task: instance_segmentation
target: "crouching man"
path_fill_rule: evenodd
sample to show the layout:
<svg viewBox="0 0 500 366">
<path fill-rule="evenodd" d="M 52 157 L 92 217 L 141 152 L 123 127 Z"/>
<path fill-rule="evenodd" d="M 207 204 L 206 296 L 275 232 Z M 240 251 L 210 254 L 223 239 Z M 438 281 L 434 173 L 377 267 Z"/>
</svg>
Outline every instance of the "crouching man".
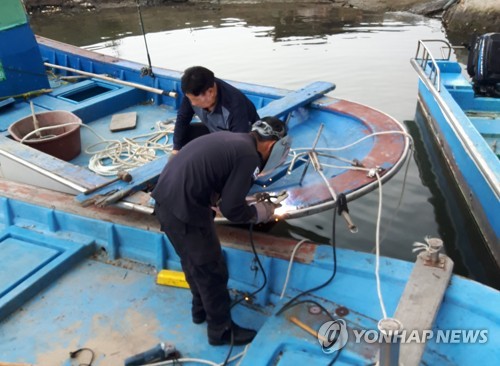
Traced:
<svg viewBox="0 0 500 366">
<path fill-rule="evenodd" d="M 180 258 L 181 264 L 192 293 L 192 321 L 198 324 L 207 321 L 208 342 L 212 345 L 221 345 L 230 343 L 232 330 L 235 344 L 239 345 L 251 342 L 257 332 L 253 330 L 242 328 L 232 321 L 230 310 L 230 296 L 227 288 L 228 272 L 222 253 L 221 245 L 216 233 L 212 207 L 216 197 L 221 213 L 229 220 L 238 223 L 258 223 L 267 222 L 274 214 L 274 204 L 267 202 L 259 202 L 254 205 L 248 205 L 245 199 L 254 181 L 259 174 L 267 174 L 283 163 L 287 157 L 290 146 L 286 127 L 282 121 L 274 117 L 267 117 L 254 123 L 250 133 L 237 133 L 225 131 L 204 135 L 189 143 L 172 158 L 165 167 L 152 194 L 156 202 L 155 212 L 163 231 L 171 242 Z"/>
</svg>

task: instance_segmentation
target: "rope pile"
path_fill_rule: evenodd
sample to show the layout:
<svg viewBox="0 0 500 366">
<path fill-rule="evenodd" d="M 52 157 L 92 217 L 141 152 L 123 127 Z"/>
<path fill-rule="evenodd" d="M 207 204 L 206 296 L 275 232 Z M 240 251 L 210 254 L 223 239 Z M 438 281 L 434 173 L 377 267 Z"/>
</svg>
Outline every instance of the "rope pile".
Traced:
<svg viewBox="0 0 500 366">
<path fill-rule="evenodd" d="M 106 140 L 92 130 L 101 141 L 89 146 L 85 149 L 85 153 L 92 155 L 88 165 L 89 169 L 98 174 L 106 176 L 116 175 L 118 171 L 122 170 L 127 171 L 151 161 L 155 160 L 159 151 L 166 153 L 172 150 L 172 145 L 168 143 L 169 139 L 168 134 L 173 132 L 173 125 L 170 120 L 165 122 L 159 121 L 156 125 L 155 131 L 131 138 L 124 138 L 123 141 L 115 140 Z M 96 147 L 104 145 L 102 149 L 96 151 Z M 164 142 L 160 142 L 163 138 Z"/>
<path fill-rule="evenodd" d="M 166 153 L 172 150 L 172 145 L 168 144 L 169 140 L 168 134 L 173 133 L 174 125 L 171 120 L 157 122 L 153 132 L 136 136 L 132 138 L 124 138 L 123 141 L 117 140 L 108 140 L 101 136 L 93 129 L 87 125 L 78 123 L 69 123 L 53 126 L 41 127 L 25 135 L 20 142 L 33 141 L 55 137 L 55 135 L 46 135 L 32 139 L 30 137 L 43 131 L 77 124 L 90 130 L 100 141 L 87 147 L 85 153 L 91 155 L 88 165 L 89 169 L 100 175 L 107 176 L 115 175 L 120 171 L 128 171 L 134 168 L 156 159 L 158 150 Z M 96 149 L 97 146 L 105 145 L 102 149 Z M 163 138 L 164 142 L 160 142 Z"/>
</svg>

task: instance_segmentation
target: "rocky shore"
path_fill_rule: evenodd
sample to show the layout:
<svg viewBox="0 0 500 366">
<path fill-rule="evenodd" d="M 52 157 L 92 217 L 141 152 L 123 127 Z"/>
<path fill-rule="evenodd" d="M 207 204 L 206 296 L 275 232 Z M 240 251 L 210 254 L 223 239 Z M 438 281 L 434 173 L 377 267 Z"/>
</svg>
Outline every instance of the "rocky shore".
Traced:
<svg viewBox="0 0 500 366">
<path fill-rule="evenodd" d="M 391 11 L 406 11 L 427 16 L 441 16 L 444 24 L 449 34 L 466 34 L 475 35 L 489 32 L 500 31 L 498 27 L 498 19 L 500 19 L 500 1 L 496 0 L 268 0 L 264 1 L 248 0 L 140 0 L 141 6 L 171 5 L 177 3 L 201 3 L 214 4 L 220 6 L 227 4 L 269 2 L 290 3 L 325 3 L 340 7 L 355 7 L 363 10 L 380 12 Z M 137 6 L 136 0 L 24 0 L 27 10 L 31 12 L 42 11 L 98 11 L 102 9 L 113 8 L 133 7 Z"/>
</svg>

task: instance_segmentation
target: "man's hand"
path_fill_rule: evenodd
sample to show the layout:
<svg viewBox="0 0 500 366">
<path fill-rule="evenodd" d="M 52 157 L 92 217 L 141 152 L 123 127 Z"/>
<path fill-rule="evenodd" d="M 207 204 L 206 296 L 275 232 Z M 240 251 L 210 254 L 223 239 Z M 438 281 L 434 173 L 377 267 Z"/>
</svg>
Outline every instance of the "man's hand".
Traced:
<svg viewBox="0 0 500 366">
<path fill-rule="evenodd" d="M 272 203 L 267 201 L 263 201 L 261 202 L 257 202 L 254 206 L 256 209 L 256 216 L 255 223 L 259 224 L 260 223 L 266 223 L 270 220 L 274 213 L 274 211 L 276 207 L 277 206 Z"/>
<path fill-rule="evenodd" d="M 170 156 L 169 156 L 167 161 L 169 162 L 173 159 L 174 159 L 177 154 L 178 154 L 179 150 L 172 150 Z"/>
</svg>

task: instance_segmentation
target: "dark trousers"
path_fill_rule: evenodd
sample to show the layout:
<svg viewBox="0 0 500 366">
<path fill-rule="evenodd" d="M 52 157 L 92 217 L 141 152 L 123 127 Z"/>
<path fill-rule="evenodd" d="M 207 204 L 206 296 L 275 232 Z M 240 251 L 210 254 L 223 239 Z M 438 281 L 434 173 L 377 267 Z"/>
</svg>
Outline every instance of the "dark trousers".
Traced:
<svg viewBox="0 0 500 366">
<path fill-rule="evenodd" d="M 181 264 L 192 293 L 192 313 L 195 318 L 205 312 L 209 335 L 217 337 L 231 326 L 230 303 L 230 297 L 227 289 L 228 275 L 227 267 L 224 259 L 213 221 L 206 227 L 189 225 L 182 222 L 169 213 L 165 213 L 157 203 L 155 212 L 160 222 L 162 231 L 166 234 L 181 260 Z"/>
</svg>

